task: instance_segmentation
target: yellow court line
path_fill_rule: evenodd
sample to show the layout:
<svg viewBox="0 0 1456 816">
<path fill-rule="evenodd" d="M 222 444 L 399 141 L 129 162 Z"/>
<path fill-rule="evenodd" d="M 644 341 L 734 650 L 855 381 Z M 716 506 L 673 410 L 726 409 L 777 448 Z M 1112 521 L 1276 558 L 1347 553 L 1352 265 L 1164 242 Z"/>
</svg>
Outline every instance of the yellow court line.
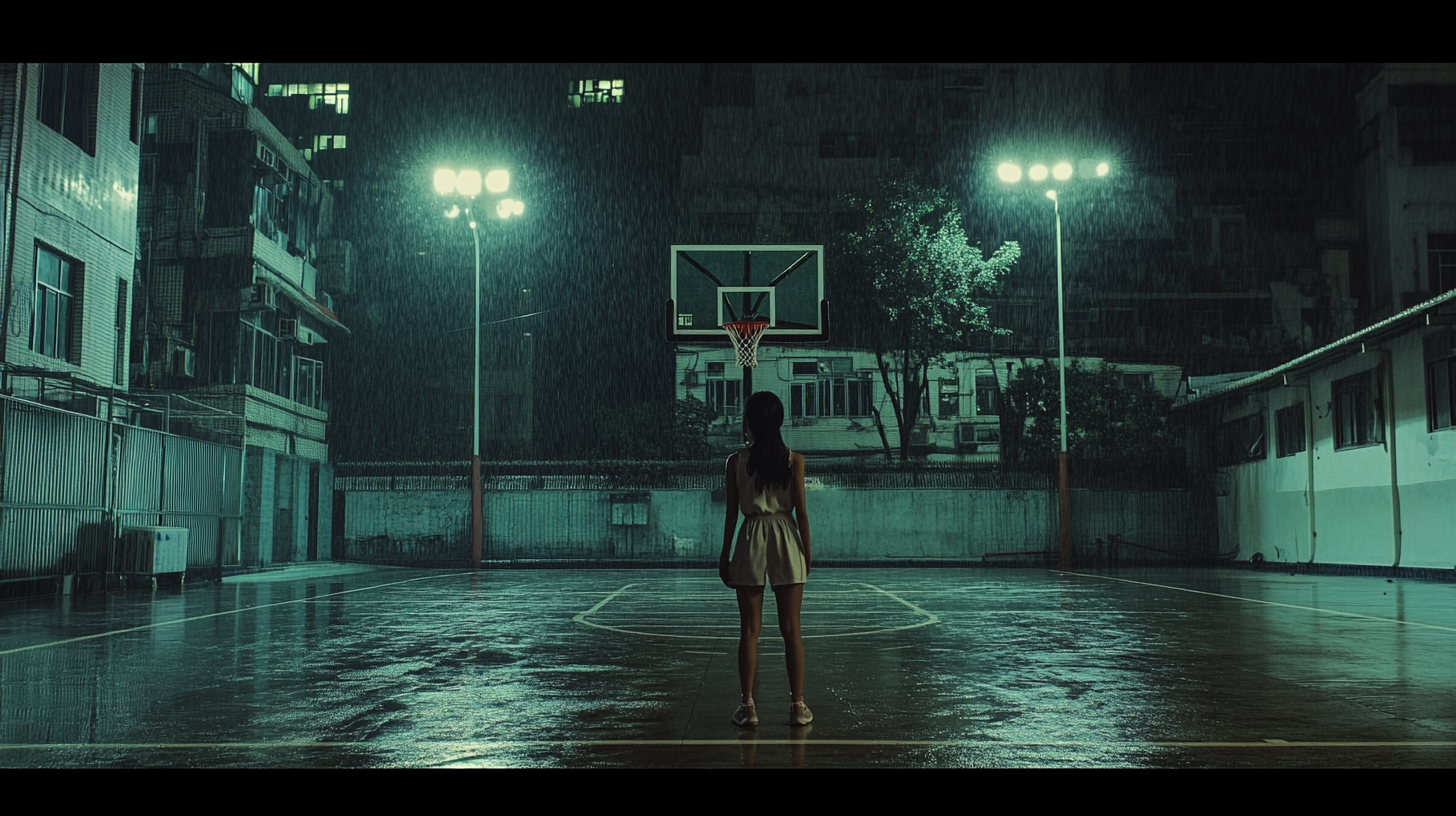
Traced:
<svg viewBox="0 0 1456 816">
<path fill-rule="evenodd" d="M 319 598 L 343 595 L 425 580 L 463 575 L 469 575 L 473 573 L 450 573 L 418 577 L 384 584 L 341 591 L 269 604 L 250 606 L 228 611 L 177 619 L 76 637 L 4 650 L 0 650 L 0 656 L 38 649 L 90 640 L 177 624 L 217 617 L 232 615 L 286 605 L 310 602 Z"/>
<path fill-rule="evenodd" d="M 1334 615 L 1438 630 L 1448 632 L 1456 633 L 1456 628 L 1383 617 L 1320 608 L 1223 594 L 1187 588 L 1098 575 L 1052 570 L 1062 574 L 1099 579 L 1165 589 L 1267 605 L 1310 611 Z"/>
</svg>

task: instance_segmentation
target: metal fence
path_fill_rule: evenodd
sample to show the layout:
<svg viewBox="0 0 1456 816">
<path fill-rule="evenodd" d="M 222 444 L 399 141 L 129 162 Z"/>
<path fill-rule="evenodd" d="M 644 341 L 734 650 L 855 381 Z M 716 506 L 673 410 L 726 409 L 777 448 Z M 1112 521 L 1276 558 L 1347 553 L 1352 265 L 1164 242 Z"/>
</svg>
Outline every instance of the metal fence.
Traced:
<svg viewBox="0 0 1456 816">
<path fill-rule="evenodd" d="M 115 543 L 122 528 L 138 526 L 184 527 L 189 531 L 188 571 L 207 573 L 238 562 L 241 516 L 242 449 L 111 422 L 13 398 L 0 397 L 0 582 L 31 581 L 68 576 L 98 576 L 113 572 Z"/>
</svg>

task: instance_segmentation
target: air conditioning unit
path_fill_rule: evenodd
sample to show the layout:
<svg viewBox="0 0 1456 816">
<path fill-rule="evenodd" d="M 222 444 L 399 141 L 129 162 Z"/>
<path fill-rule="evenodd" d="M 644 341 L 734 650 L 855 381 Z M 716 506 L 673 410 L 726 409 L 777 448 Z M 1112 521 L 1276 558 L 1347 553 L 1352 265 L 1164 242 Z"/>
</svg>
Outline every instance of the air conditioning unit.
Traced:
<svg viewBox="0 0 1456 816">
<path fill-rule="evenodd" d="M 196 357 L 194 350 L 186 348 L 174 348 L 172 352 L 172 362 L 171 373 L 176 376 L 195 377 Z"/>
<path fill-rule="evenodd" d="M 174 574 L 183 575 L 187 568 L 188 532 L 187 528 L 154 526 L 124 528 L 118 546 L 116 563 L 118 571 L 124 575 L 150 578 L 155 586 L 155 576 Z"/>
<path fill-rule="evenodd" d="M 271 286 L 265 283 L 257 283 L 243 289 L 241 293 L 241 303 L 240 308 L 245 311 L 254 311 L 277 308 L 277 297 L 276 290 Z"/>
<path fill-rule="evenodd" d="M 699 372 L 695 369 L 689 369 L 684 371 L 684 385 L 689 388 L 699 386 Z"/>
<path fill-rule="evenodd" d="M 298 319 L 279 319 L 279 340 L 298 340 L 301 331 L 305 332 L 308 330 L 300 328 Z"/>
</svg>

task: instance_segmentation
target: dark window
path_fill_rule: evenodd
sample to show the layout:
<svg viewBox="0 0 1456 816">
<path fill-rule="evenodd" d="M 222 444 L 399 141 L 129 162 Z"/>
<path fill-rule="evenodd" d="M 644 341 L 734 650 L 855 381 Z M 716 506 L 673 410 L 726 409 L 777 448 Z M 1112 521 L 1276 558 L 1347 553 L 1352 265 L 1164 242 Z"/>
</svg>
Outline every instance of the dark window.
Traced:
<svg viewBox="0 0 1456 816">
<path fill-rule="evenodd" d="M 81 275 L 81 263 L 37 245 L 35 265 L 35 307 L 32 324 L 31 349 L 46 356 L 71 361 L 73 356 L 72 335 Z"/>
<path fill-rule="evenodd" d="M 847 405 L 847 382 L 845 377 L 828 377 L 794 384 L 790 387 L 791 417 L 842 416 L 846 415 Z"/>
<path fill-rule="evenodd" d="M 708 404 L 719 416 L 728 417 L 738 416 L 741 412 L 742 396 L 742 381 L 737 379 L 726 379 L 710 377 L 706 382 L 707 388 Z"/>
<path fill-rule="evenodd" d="M 818 363 L 815 361 L 794 361 L 792 364 L 792 375 L 796 377 L 806 376 L 809 377 L 814 377 L 818 375 Z"/>
<path fill-rule="evenodd" d="M 999 416 L 999 388 L 996 377 L 993 373 L 984 372 L 976 374 L 975 378 L 976 398 L 976 415 L 981 416 Z"/>
<path fill-rule="evenodd" d="M 848 416 L 868 416 L 872 414 L 872 381 L 866 380 L 847 380 L 848 404 Z"/>
<path fill-rule="evenodd" d="M 1305 450 L 1305 428 L 1304 403 L 1299 403 L 1276 411 L 1277 436 L 1277 456 L 1282 457 L 1290 456 Z"/>
<path fill-rule="evenodd" d="M 953 418 L 959 415 L 959 380 L 940 380 L 940 388 L 938 406 L 938 418 Z"/>
<path fill-rule="evenodd" d="M 124 387 L 127 383 L 127 365 L 128 359 L 126 339 L 126 329 L 128 321 L 128 285 L 126 280 L 118 280 L 115 322 L 115 353 L 113 382 Z"/>
<path fill-rule="evenodd" d="M 132 76 L 130 115 L 130 125 L 129 129 L 131 141 L 135 144 L 140 144 L 141 127 L 142 81 L 142 73 L 140 69 L 133 69 Z"/>
<path fill-rule="evenodd" d="M 1432 234 L 1427 236 L 1430 285 L 1433 293 L 1438 294 L 1456 289 L 1456 234 Z"/>
<path fill-rule="evenodd" d="M 1453 426 L 1453 408 L 1456 404 L 1456 350 L 1450 330 L 1443 330 L 1425 338 L 1425 361 L 1428 413 L 1428 429 L 1432 431 Z"/>
<path fill-rule="evenodd" d="M 1224 424 L 1220 429 L 1216 461 L 1218 465 L 1223 466 L 1258 460 L 1265 458 L 1265 442 L 1264 417 L 1262 413 L 1246 416 Z"/>
<path fill-rule="evenodd" d="M 98 63 L 44 63 L 41 71 L 39 117 L 41 122 L 88 152 L 94 154 L 94 125 L 96 113 Z"/>
<path fill-rule="evenodd" d="M 886 78 L 899 81 L 923 81 L 934 77 L 935 65 L 928 63 L 892 63 L 884 66 L 884 71 Z"/>
<path fill-rule="evenodd" d="M 1378 368 L 1334 383 L 1332 389 L 1335 429 L 1335 447 L 1338 449 L 1379 443 L 1383 442 L 1383 412 L 1379 394 Z"/>
</svg>

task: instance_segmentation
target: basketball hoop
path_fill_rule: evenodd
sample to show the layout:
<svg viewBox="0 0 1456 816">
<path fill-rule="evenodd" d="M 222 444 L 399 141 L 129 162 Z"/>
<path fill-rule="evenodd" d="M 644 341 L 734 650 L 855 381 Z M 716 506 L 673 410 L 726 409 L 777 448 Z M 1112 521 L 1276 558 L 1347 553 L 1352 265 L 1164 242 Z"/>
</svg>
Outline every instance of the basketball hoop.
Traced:
<svg viewBox="0 0 1456 816">
<path fill-rule="evenodd" d="M 741 320 L 725 322 L 723 327 L 731 337 L 737 352 L 737 364 L 741 367 L 756 367 L 758 363 L 756 354 L 760 338 L 769 326 L 769 322 L 761 320 Z"/>
</svg>

